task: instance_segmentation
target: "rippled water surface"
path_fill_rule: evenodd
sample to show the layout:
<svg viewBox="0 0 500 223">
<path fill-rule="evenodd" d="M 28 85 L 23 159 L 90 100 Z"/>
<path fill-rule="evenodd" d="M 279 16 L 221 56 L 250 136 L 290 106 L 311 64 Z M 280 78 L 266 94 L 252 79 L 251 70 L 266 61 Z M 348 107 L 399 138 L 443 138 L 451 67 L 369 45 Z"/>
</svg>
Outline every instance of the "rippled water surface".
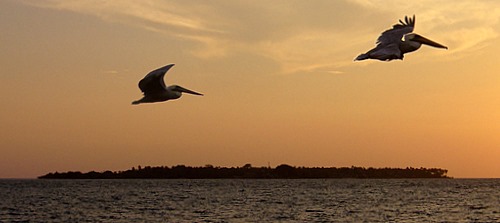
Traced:
<svg viewBox="0 0 500 223">
<path fill-rule="evenodd" d="M 184 180 L 0 180 L 0 222 L 500 222 L 500 179 L 392 179 L 388 180 L 376 179 L 319 179 L 297 180 L 232 180 L 228 179 L 216 180 Z"/>
</svg>

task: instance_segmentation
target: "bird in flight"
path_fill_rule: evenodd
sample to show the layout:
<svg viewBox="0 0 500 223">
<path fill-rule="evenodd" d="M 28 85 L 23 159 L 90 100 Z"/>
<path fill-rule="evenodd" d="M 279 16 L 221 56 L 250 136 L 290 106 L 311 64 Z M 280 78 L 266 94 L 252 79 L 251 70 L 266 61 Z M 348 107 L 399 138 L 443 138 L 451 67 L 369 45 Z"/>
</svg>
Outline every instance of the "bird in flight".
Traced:
<svg viewBox="0 0 500 223">
<path fill-rule="evenodd" d="M 187 89 L 177 85 L 166 86 L 164 81 L 164 77 L 166 73 L 175 64 L 170 64 L 152 71 L 145 76 L 139 83 L 138 85 L 140 89 L 143 93 L 143 98 L 132 102 L 133 105 L 144 103 L 150 103 L 161 102 L 180 98 L 183 92 L 196 95 L 203 95 L 203 94 Z"/>
<path fill-rule="evenodd" d="M 359 55 L 355 60 L 375 59 L 383 61 L 388 61 L 396 59 L 402 60 L 405 53 L 416 51 L 424 44 L 439 48 L 449 49 L 445 46 L 435 42 L 415 33 L 412 33 L 415 25 L 415 15 L 411 18 L 405 15 L 405 21 L 399 20 L 400 24 L 395 24 L 392 29 L 384 31 L 377 40 L 376 47 L 365 53 Z"/>
</svg>

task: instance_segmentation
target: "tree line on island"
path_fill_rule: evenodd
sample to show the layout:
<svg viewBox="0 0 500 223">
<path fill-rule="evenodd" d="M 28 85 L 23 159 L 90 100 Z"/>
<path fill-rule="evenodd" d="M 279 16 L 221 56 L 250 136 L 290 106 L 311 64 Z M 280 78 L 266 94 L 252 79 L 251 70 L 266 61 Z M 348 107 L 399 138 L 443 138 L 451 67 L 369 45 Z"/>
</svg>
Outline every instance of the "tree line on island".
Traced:
<svg viewBox="0 0 500 223">
<path fill-rule="evenodd" d="M 202 167 L 192 167 L 183 165 L 179 165 L 170 167 L 163 166 L 155 167 L 148 166 L 144 167 L 139 166 L 123 171 L 108 171 L 100 172 L 92 171 L 84 173 L 78 171 L 60 172 L 51 173 L 38 177 L 40 179 L 285 179 L 330 178 L 448 178 L 446 169 L 434 168 L 415 168 L 411 167 L 403 168 L 385 168 L 343 167 L 338 168 L 334 167 L 295 167 L 285 164 L 280 165 L 275 168 L 267 167 L 253 167 L 250 163 L 240 167 L 215 167 L 211 165 L 206 165 Z"/>
</svg>

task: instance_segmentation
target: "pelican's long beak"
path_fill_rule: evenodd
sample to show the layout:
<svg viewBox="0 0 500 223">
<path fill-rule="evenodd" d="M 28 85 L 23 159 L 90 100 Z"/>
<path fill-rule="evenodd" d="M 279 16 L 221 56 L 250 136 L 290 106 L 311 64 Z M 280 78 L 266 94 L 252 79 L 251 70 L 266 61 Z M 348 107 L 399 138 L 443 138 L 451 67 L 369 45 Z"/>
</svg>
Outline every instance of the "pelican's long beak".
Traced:
<svg viewBox="0 0 500 223">
<path fill-rule="evenodd" d="M 203 96 L 203 94 L 193 91 L 190 90 L 182 87 L 178 86 L 178 90 L 181 92 L 189 93 L 190 94 L 199 95 Z"/>
<path fill-rule="evenodd" d="M 419 35 L 415 35 L 415 37 L 411 40 L 419 42 L 423 44 L 429 45 L 434 47 L 447 49 L 449 48 L 445 46 Z"/>
</svg>

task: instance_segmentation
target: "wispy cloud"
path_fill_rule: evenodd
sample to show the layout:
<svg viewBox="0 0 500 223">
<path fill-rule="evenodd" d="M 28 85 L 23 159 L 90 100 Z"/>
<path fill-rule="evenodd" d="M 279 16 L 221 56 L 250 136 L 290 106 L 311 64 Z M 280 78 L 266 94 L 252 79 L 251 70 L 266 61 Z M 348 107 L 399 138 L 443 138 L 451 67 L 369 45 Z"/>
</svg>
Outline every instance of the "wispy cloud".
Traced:
<svg viewBox="0 0 500 223">
<path fill-rule="evenodd" d="M 278 64 L 282 69 L 282 73 L 307 72 L 322 72 L 330 70 L 341 72 L 342 68 L 349 66 L 360 66 L 352 61 L 357 54 L 374 46 L 374 42 L 380 33 L 405 15 L 417 14 L 416 32 L 449 46 L 447 53 L 453 55 L 444 59 L 458 58 L 462 55 L 477 52 L 499 36 L 500 1 L 435 1 L 427 0 L 411 2 L 371 0 L 318 1 L 310 2 L 289 0 L 283 1 L 196 1 L 192 2 L 149 0 L 140 1 L 126 0 L 109 1 L 97 0 L 23 0 L 24 3 L 40 7 L 71 11 L 96 16 L 106 21 L 127 24 L 178 38 L 186 42 L 186 51 L 199 58 L 206 59 L 221 58 L 244 52 L 254 55 L 259 55 Z"/>
<path fill-rule="evenodd" d="M 209 27 L 208 23 L 194 15 L 197 12 L 174 1 L 170 2 L 151 0 L 136 1 L 128 0 L 113 1 L 93 0 L 88 0 L 84 1 L 76 0 L 24 0 L 25 3 L 39 7 L 50 8 L 61 10 L 66 10 L 86 14 L 93 15 L 108 21 L 125 23 L 130 24 L 137 25 L 150 29 L 155 26 L 163 26 L 164 29 L 172 28 L 186 32 L 192 32 L 196 31 L 205 32 L 220 32 L 217 30 Z"/>
<path fill-rule="evenodd" d="M 120 72 L 116 70 L 104 70 L 100 72 L 103 74 L 117 74 Z"/>
</svg>

